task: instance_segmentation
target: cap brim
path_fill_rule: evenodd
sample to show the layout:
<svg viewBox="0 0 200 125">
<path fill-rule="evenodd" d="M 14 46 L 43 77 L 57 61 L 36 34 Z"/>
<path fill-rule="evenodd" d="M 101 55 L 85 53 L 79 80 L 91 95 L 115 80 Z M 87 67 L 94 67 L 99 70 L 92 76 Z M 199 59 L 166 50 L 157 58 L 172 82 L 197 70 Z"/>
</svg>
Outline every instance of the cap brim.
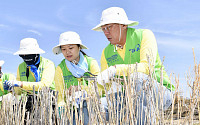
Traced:
<svg viewBox="0 0 200 125">
<path fill-rule="evenodd" d="M 0 65 L 1 67 L 4 63 L 4 61 L 2 60 L 0 60 Z"/>
<path fill-rule="evenodd" d="M 39 48 L 40 49 L 34 50 L 20 50 L 14 53 L 14 55 L 21 55 L 34 54 L 40 54 L 45 53 L 45 51 Z"/>
<path fill-rule="evenodd" d="M 81 49 L 88 49 L 85 45 L 81 44 L 80 43 Z"/>
<path fill-rule="evenodd" d="M 101 28 L 101 26 L 108 24 L 114 23 L 127 25 L 130 26 L 135 26 L 139 24 L 139 22 L 137 21 L 131 21 L 129 20 L 125 22 L 113 21 L 112 23 L 111 21 L 107 22 L 104 22 L 99 24 L 91 30 L 98 31 L 102 31 Z"/>
<path fill-rule="evenodd" d="M 62 47 L 62 44 L 59 45 L 55 46 L 52 50 L 55 55 L 57 55 L 63 52 L 61 50 L 60 47 L 61 45 Z M 81 49 L 88 49 L 85 45 L 81 44 L 80 43 Z M 64 45 L 69 45 L 67 44 L 63 44 Z"/>
<path fill-rule="evenodd" d="M 61 51 L 60 46 L 62 45 L 58 45 L 56 46 L 52 49 L 52 50 L 55 55 L 57 55 L 61 53 Z"/>
</svg>

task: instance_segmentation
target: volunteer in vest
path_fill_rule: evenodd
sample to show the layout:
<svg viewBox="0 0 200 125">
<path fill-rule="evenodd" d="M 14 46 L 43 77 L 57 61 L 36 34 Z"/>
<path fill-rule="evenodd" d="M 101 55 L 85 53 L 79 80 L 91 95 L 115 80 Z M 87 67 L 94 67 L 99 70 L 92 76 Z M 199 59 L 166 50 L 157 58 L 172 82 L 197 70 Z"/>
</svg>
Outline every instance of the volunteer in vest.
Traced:
<svg viewBox="0 0 200 125">
<path fill-rule="evenodd" d="M 35 86 L 35 90 L 36 92 L 43 87 L 48 87 L 52 89 L 50 90 L 54 90 L 55 88 L 54 78 L 55 70 L 55 66 L 53 62 L 48 59 L 47 59 L 39 55 L 46 52 L 41 49 L 40 49 L 36 39 L 32 38 L 25 38 L 20 41 L 20 49 L 13 55 L 19 55 L 23 60 L 23 61 L 18 67 L 17 72 L 17 76 L 16 81 L 5 81 L 4 84 L 4 89 L 7 90 L 13 90 L 13 86 L 14 87 L 14 91 L 19 95 L 23 94 L 22 90 L 25 91 L 30 91 L 30 93 L 33 89 L 33 86 Z M 26 106 L 27 112 L 31 112 L 33 107 L 33 97 L 32 95 L 28 95 Z"/>
<path fill-rule="evenodd" d="M 58 104 L 59 110 L 63 108 L 64 107 L 66 103 L 65 104 L 64 90 L 68 89 L 70 94 L 72 90 L 72 86 L 75 87 L 76 92 L 79 91 L 78 88 L 82 88 L 83 90 L 83 87 L 88 85 L 88 83 L 87 82 L 83 80 L 83 82 L 78 82 L 83 76 L 88 77 L 99 74 L 100 70 L 100 69 L 97 62 L 94 58 L 88 56 L 81 50 L 84 49 L 89 49 L 84 45 L 83 45 L 79 35 L 75 32 L 69 31 L 61 34 L 60 33 L 59 44 L 53 48 L 53 53 L 57 55 L 61 53 L 63 54 L 64 58 L 58 66 L 57 66 L 55 74 L 55 85 L 56 89 L 59 93 L 58 94 Z M 84 99 L 83 103 L 84 125 L 87 125 L 89 121 L 89 117 L 88 113 L 87 104 L 85 100 Z M 73 119 L 73 124 L 75 124 L 75 116 Z M 78 107 L 78 112 L 80 112 L 80 110 Z M 86 92 L 89 92 L 86 90 L 85 88 Z"/>
<path fill-rule="evenodd" d="M 16 80 L 16 78 L 13 74 L 7 73 L 3 73 L 2 70 L 2 66 L 4 63 L 4 61 L 2 60 L 0 60 L 0 108 L 1 106 L 2 99 L 10 99 L 12 97 L 12 93 L 11 95 L 7 90 L 4 90 L 3 86 L 3 82 L 5 82 L 7 80 Z"/>
<path fill-rule="evenodd" d="M 160 71 L 162 64 L 159 56 L 158 51 L 156 40 L 154 35 L 152 31 L 148 29 L 136 29 L 128 27 L 138 25 L 138 22 L 129 20 L 123 8 L 117 7 L 111 7 L 104 10 L 102 13 L 100 24 L 93 28 L 93 30 L 98 31 L 102 31 L 110 43 L 102 52 L 101 61 L 101 76 L 97 77 L 98 83 L 102 83 L 102 80 L 110 84 L 109 79 L 115 75 L 123 76 L 124 72 L 127 77 L 127 73 L 134 73 L 136 70 L 136 62 L 137 64 L 137 72 L 138 80 L 136 84 L 138 89 L 135 91 L 140 91 L 143 83 L 148 78 L 149 72 L 149 65 L 147 57 L 148 55 L 151 61 L 151 65 L 155 70 L 155 75 L 156 73 L 155 79 L 157 79 L 157 82 L 160 83 Z M 164 104 L 163 108 L 166 109 L 170 106 L 172 101 L 171 99 L 171 95 L 170 91 L 174 91 L 174 87 L 171 83 L 167 74 L 163 69 L 163 89 L 164 93 L 163 104 Z M 143 103 L 144 108 L 147 104 Z M 142 116 L 144 118 L 144 112 Z M 141 93 L 141 95 L 143 94 L 145 93 Z M 154 85 L 157 86 L 157 84 Z"/>
</svg>

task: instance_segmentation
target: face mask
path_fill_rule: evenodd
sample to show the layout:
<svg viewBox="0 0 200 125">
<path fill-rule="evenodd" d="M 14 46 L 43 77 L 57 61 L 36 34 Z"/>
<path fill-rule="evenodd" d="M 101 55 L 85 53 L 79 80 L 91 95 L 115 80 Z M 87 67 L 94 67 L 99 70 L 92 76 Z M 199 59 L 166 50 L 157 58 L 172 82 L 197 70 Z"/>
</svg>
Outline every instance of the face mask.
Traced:
<svg viewBox="0 0 200 125">
<path fill-rule="evenodd" d="M 39 58 L 39 54 L 30 54 L 28 55 L 19 55 L 24 61 L 27 65 L 36 65 L 36 61 L 37 62 Z"/>
</svg>

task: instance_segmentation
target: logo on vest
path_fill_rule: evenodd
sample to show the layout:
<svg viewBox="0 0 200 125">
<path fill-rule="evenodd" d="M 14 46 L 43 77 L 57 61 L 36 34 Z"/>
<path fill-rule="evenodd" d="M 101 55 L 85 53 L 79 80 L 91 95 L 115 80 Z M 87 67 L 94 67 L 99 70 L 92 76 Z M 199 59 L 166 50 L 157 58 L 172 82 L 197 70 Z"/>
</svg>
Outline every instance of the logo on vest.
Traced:
<svg viewBox="0 0 200 125">
<path fill-rule="evenodd" d="M 26 72 L 21 72 L 20 77 L 26 76 Z"/>
<path fill-rule="evenodd" d="M 119 61 L 118 56 L 116 53 L 115 55 L 113 55 L 110 57 L 106 59 L 108 64 L 109 66 L 109 64 L 114 62 Z"/>
<path fill-rule="evenodd" d="M 65 83 L 68 82 L 73 82 L 74 80 L 74 76 L 73 75 L 69 75 L 67 76 L 63 76 L 64 78 Z"/>
<path fill-rule="evenodd" d="M 134 49 L 129 49 L 129 51 L 131 51 L 133 53 L 140 50 L 140 44 L 137 44 Z"/>
</svg>

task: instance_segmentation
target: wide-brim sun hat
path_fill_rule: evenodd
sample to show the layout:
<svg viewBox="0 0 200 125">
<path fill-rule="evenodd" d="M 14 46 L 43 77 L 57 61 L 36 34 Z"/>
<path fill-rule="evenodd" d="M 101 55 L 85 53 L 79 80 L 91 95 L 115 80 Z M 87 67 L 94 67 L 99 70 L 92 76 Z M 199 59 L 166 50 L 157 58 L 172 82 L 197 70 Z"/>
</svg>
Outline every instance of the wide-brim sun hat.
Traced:
<svg viewBox="0 0 200 125">
<path fill-rule="evenodd" d="M 102 12 L 101 21 L 100 19 L 100 24 L 99 24 L 91 30 L 99 31 L 103 31 L 101 30 L 101 26 L 108 24 L 114 23 L 127 25 L 130 26 L 134 26 L 139 24 L 139 22 L 138 21 L 134 21 L 128 20 L 128 18 L 126 14 L 126 13 L 123 8 L 117 7 L 111 7 L 107 9 L 106 9 Z"/>
<path fill-rule="evenodd" d="M 4 60 L 0 60 L 0 67 L 4 64 Z"/>
<path fill-rule="evenodd" d="M 81 39 L 80 41 L 80 37 L 76 32 L 70 31 L 66 32 L 65 32 L 61 34 L 60 35 L 59 40 L 59 44 L 52 49 L 52 50 L 55 55 L 57 55 L 61 53 L 61 48 L 59 48 L 63 45 L 74 44 L 79 44 L 82 50 L 83 49 L 88 49 L 84 44 L 83 46 Z"/>
<path fill-rule="evenodd" d="M 32 38 L 25 38 L 21 40 L 20 43 L 20 48 L 16 53 L 15 51 L 14 55 L 21 55 L 36 54 L 40 54 L 45 53 L 45 51 L 39 48 L 39 46 L 36 39 Z"/>
</svg>

